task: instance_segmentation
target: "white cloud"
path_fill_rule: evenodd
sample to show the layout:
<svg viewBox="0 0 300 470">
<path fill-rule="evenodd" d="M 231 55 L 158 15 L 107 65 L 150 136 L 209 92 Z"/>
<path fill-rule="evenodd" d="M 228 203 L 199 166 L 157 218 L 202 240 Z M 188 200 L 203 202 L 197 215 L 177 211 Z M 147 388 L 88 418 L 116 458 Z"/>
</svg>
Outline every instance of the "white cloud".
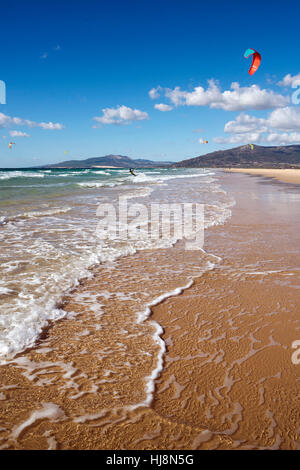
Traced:
<svg viewBox="0 0 300 470">
<path fill-rule="evenodd" d="M 251 133 L 235 134 L 228 137 L 217 137 L 213 139 L 215 143 L 222 144 L 241 145 L 249 143 L 261 144 L 266 143 L 273 145 L 281 145 L 296 144 L 300 144 L 300 133 L 282 133 L 270 132 L 265 134 L 263 133 L 257 132 L 255 133 Z"/>
<path fill-rule="evenodd" d="M 193 91 L 184 91 L 177 87 L 173 89 L 164 89 L 165 96 L 170 100 L 173 105 L 178 106 L 182 105 L 191 106 L 208 106 L 215 109 L 222 109 L 228 111 L 241 111 L 249 109 L 262 110 L 286 106 L 289 102 L 290 98 L 266 89 L 261 89 L 258 85 L 254 85 L 247 87 L 240 87 L 239 83 L 235 82 L 232 83 L 230 89 L 222 92 L 218 84 L 214 79 L 209 80 L 207 90 L 201 86 L 195 87 Z"/>
<path fill-rule="evenodd" d="M 25 132 L 13 130 L 14 131 L 10 131 L 9 133 L 11 137 L 30 137 L 29 134 L 25 133 Z"/>
<path fill-rule="evenodd" d="M 248 143 L 259 143 L 264 141 L 264 138 L 262 134 L 258 132 L 254 132 L 252 133 L 248 133 L 236 134 L 232 135 L 229 137 L 218 137 L 213 139 L 216 143 L 223 144 L 229 144 L 236 145 Z"/>
<path fill-rule="evenodd" d="M 32 121 L 26 119 L 22 119 L 17 117 L 11 117 L 2 113 L 0 113 L 0 128 L 3 128 L 8 127 L 12 125 L 25 125 L 32 128 L 33 127 L 40 127 L 44 129 L 51 130 L 59 130 L 63 129 L 63 125 L 59 123 L 55 123 L 49 122 L 48 123 L 42 122 L 40 123 Z"/>
<path fill-rule="evenodd" d="M 134 121 L 138 121 L 142 120 L 149 119 L 148 113 L 122 105 L 115 108 L 102 108 L 103 116 L 99 117 L 92 118 L 100 124 L 129 124 Z"/>
<path fill-rule="evenodd" d="M 180 87 L 176 87 L 172 90 L 173 89 L 165 89 L 165 94 L 166 98 L 170 99 L 171 102 L 176 106 L 182 105 L 186 104 L 186 100 L 187 92 L 181 91 Z M 197 87 L 200 88 L 202 87 Z"/>
<path fill-rule="evenodd" d="M 225 124 L 224 132 L 236 134 L 245 133 L 253 131 L 261 133 L 273 129 L 292 132 L 300 130 L 300 109 L 293 107 L 285 107 L 273 110 L 269 115 L 267 119 L 254 117 L 244 113 L 241 113 L 234 121 L 230 121 Z"/>
<path fill-rule="evenodd" d="M 229 133 L 237 134 L 244 133 L 248 133 L 252 131 L 265 132 L 267 131 L 266 120 L 258 118 L 242 113 L 234 121 L 230 121 L 226 123 L 224 128 L 224 132 Z"/>
<path fill-rule="evenodd" d="M 0 113 L 0 128 L 2 128 L 6 127 L 10 124 L 11 120 L 12 119 L 8 116 L 2 113 Z"/>
<path fill-rule="evenodd" d="M 42 54 L 43 55 L 39 58 L 43 59 L 46 59 L 48 57 L 48 53 L 44 52 L 46 53 Z"/>
<path fill-rule="evenodd" d="M 269 127 L 285 131 L 291 131 L 300 130 L 300 109 L 293 107 L 284 107 L 286 108 L 278 109 L 274 110 L 270 115 L 267 121 Z"/>
<path fill-rule="evenodd" d="M 31 127 L 40 127 L 46 130 L 59 130 L 63 129 L 63 125 L 59 123 L 54 123 L 50 122 L 48 123 L 42 122 L 40 123 L 33 123 L 33 126 Z"/>
<path fill-rule="evenodd" d="M 296 74 L 298 75 L 292 76 L 291 74 L 287 74 L 282 80 L 278 82 L 278 85 L 281 86 L 292 87 L 296 85 L 297 86 L 300 84 L 300 73 Z M 297 84 L 298 81 L 298 85 Z"/>
<path fill-rule="evenodd" d="M 243 113 L 239 115 L 236 120 L 225 123 L 224 132 L 232 135 L 228 137 L 218 137 L 214 139 L 216 143 L 239 144 L 250 142 L 255 143 L 267 142 L 268 144 L 281 145 L 296 143 L 300 143 L 300 109 L 293 107 L 286 107 L 273 110 L 266 119 L 254 117 Z M 283 131 L 282 133 L 277 131 Z"/>
<path fill-rule="evenodd" d="M 271 132 L 267 134 L 257 133 L 248 133 L 231 135 L 230 137 L 220 137 L 213 139 L 217 143 L 222 144 L 241 145 L 249 143 L 262 144 L 279 145 L 300 144 L 300 133 L 281 133 Z"/>
<path fill-rule="evenodd" d="M 155 88 L 153 88 L 149 91 L 149 95 L 151 99 L 158 99 L 160 97 L 160 93 L 162 90 L 163 89 L 159 86 Z"/>
<path fill-rule="evenodd" d="M 278 145 L 284 145 L 300 143 L 300 133 L 271 133 L 267 136 L 266 141 L 271 144 Z"/>
<path fill-rule="evenodd" d="M 161 103 L 159 104 L 155 104 L 154 107 L 156 109 L 163 112 L 170 111 L 174 108 L 173 107 L 169 105 Z"/>
<path fill-rule="evenodd" d="M 226 91 L 222 93 L 222 99 L 221 103 L 212 104 L 212 107 L 219 108 L 229 111 L 234 111 L 250 109 L 261 110 L 285 106 L 289 101 L 289 97 L 274 93 L 272 90 L 260 89 L 259 85 L 253 85 L 249 87 L 240 87 L 238 83 L 233 83 L 231 86 L 232 91 Z"/>
</svg>

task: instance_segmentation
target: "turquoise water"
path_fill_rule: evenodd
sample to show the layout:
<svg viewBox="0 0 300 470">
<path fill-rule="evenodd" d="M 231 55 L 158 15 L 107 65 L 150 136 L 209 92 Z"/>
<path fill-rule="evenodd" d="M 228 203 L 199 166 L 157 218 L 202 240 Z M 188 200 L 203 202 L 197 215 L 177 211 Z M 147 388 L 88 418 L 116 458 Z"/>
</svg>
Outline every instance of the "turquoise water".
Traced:
<svg viewBox="0 0 300 470">
<path fill-rule="evenodd" d="M 60 197 L 70 193 L 79 193 L 85 187 L 89 185 L 96 187 L 118 185 L 128 183 L 134 183 L 133 179 L 128 170 L 96 169 L 88 169 L 84 170 L 80 169 L 53 169 L 49 170 L 0 170 L 0 205 L 15 204 L 19 201 L 28 200 L 28 201 L 37 200 L 42 197 Z M 146 172 L 151 174 L 151 169 Z"/>
</svg>

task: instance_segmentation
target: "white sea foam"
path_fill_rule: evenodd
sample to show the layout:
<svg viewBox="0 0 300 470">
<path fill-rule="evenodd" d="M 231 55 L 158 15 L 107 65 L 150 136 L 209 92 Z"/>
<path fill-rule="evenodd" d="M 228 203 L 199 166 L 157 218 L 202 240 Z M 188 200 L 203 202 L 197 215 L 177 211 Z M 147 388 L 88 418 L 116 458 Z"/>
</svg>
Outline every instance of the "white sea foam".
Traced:
<svg viewBox="0 0 300 470">
<path fill-rule="evenodd" d="M 43 173 L 39 173 L 22 171 L 18 171 L 2 172 L 0 170 L 0 180 L 5 180 L 15 178 L 44 178 L 45 175 Z"/>
<path fill-rule="evenodd" d="M 71 211 L 71 207 L 59 207 L 57 208 L 53 208 L 48 210 L 40 211 L 33 211 L 25 212 L 11 216 L 0 218 L 0 226 L 3 225 L 7 224 L 9 222 L 15 222 L 19 220 L 27 219 L 31 219 L 43 217 L 50 217 L 55 215 L 67 213 L 67 212 Z"/>
<path fill-rule="evenodd" d="M 70 211 L 72 209 L 69 207 L 62 207 L 60 208 L 55 208 L 44 211 L 35 211 L 25 212 L 16 216 L 16 218 L 29 218 L 44 217 L 48 217 L 53 215 L 62 214 Z"/>
<path fill-rule="evenodd" d="M 3 225 L 7 224 L 8 220 L 9 219 L 5 216 L 1 216 L 0 219 L 0 226 Z"/>
<path fill-rule="evenodd" d="M 0 287 L 0 295 L 5 295 L 9 294 L 13 292 L 13 290 L 3 287 Z"/>
<path fill-rule="evenodd" d="M 106 175 L 110 176 L 110 173 L 106 171 L 98 170 L 94 170 L 92 171 L 91 172 L 91 173 L 96 174 Z"/>
<path fill-rule="evenodd" d="M 145 378 L 145 399 L 141 402 L 131 405 L 124 407 L 124 411 L 131 411 L 144 406 L 148 406 L 152 403 L 154 389 L 155 385 L 155 380 L 157 379 L 163 368 L 163 357 L 166 350 L 166 343 L 162 340 L 161 336 L 163 333 L 163 329 L 160 324 L 153 320 L 150 320 L 152 325 L 154 329 L 153 338 L 154 342 L 158 344 L 159 348 L 159 352 L 157 356 L 156 365 L 152 370 L 150 375 Z M 168 298 L 180 295 L 184 290 L 189 288 L 193 284 L 194 280 L 190 280 L 185 286 L 177 288 L 172 291 L 163 294 L 156 298 L 151 302 L 147 306 L 145 310 L 137 315 L 137 322 L 140 323 L 144 322 L 151 314 L 151 307 L 159 304 Z M 102 416 L 98 415 L 95 417 L 91 417 L 88 419 L 96 419 Z"/>
<path fill-rule="evenodd" d="M 17 439 L 24 430 L 38 421 L 46 419 L 50 419 L 55 421 L 65 419 L 65 415 L 63 411 L 59 406 L 53 403 L 43 403 L 41 408 L 32 412 L 29 418 L 22 423 L 14 427 L 12 434 L 13 438 Z"/>
<path fill-rule="evenodd" d="M 99 181 L 95 180 L 94 181 L 78 182 L 77 185 L 88 188 L 109 187 L 113 187 L 124 184 L 137 184 L 146 183 L 161 184 L 166 181 L 176 179 L 186 178 L 205 177 L 212 176 L 216 173 L 210 172 L 205 173 L 201 172 L 191 174 L 179 175 L 178 174 L 164 175 L 159 172 L 146 172 L 148 173 L 140 172 L 135 175 L 137 176 L 130 175 L 127 171 L 123 172 L 127 175 L 124 177 L 121 176 L 112 180 L 108 179 L 103 181 Z M 118 172 L 120 175 L 121 171 Z M 115 175 L 111 175 L 112 177 Z"/>
<path fill-rule="evenodd" d="M 193 285 L 194 281 L 190 280 L 185 286 L 177 288 L 174 290 L 170 292 L 165 293 L 161 295 L 149 303 L 146 308 L 145 311 L 138 314 L 138 323 L 140 323 L 150 316 L 151 312 L 151 307 L 155 306 L 163 302 L 167 298 L 180 295 L 183 291 L 183 290 L 187 289 Z"/>
<path fill-rule="evenodd" d="M 121 257 L 135 254 L 137 250 L 169 248 L 178 240 L 173 237 L 155 240 L 149 238 L 146 226 L 142 226 L 140 240 L 119 240 L 115 237 L 105 240 L 97 239 L 95 231 L 97 223 L 96 208 L 99 202 L 97 193 L 92 199 L 89 192 L 80 197 L 75 193 L 73 207 L 70 196 L 67 204 L 57 204 L 60 199 L 55 200 L 55 206 L 44 197 L 43 202 L 48 204 L 47 209 L 41 207 L 34 210 L 19 210 L 16 203 L 16 212 L 2 215 L 0 219 L 0 244 L 2 258 L 0 284 L 1 302 L 0 325 L 0 354 L 4 360 L 33 345 L 47 323 L 66 316 L 66 312 L 57 306 L 65 292 L 77 285 L 80 279 L 92 277 L 89 267 L 101 263 L 112 262 Z M 120 190 L 116 186 L 121 185 L 122 196 L 129 198 L 149 198 L 159 188 L 163 193 L 163 197 L 168 197 L 173 202 L 173 195 L 178 193 L 179 201 L 183 190 L 188 202 L 194 201 L 195 190 L 211 203 L 207 213 L 206 227 L 223 222 L 231 215 L 230 206 L 232 202 L 215 183 L 214 172 L 177 173 L 182 170 L 177 171 L 170 176 L 165 170 L 162 176 L 158 171 L 147 174 L 140 172 L 137 177 L 130 176 L 120 177 L 121 171 L 115 172 L 113 176 L 96 180 L 77 182 L 78 187 L 97 188 L 107 186 L 106 200 L 109 201 L 109 190 L 113 193 L 113 198 L 117 198 Z M 200 177 L 187 185 L 178 186 L 176 178 L 195 178 Z M 156 327 L 156 341 L 160 343 L 160 328 Z M 160 301 L 172 294 L 168 293 L 163 295 Z M 167 191 L 170 187 L 173 191 L 169 196 Z M 143 318 L 147 318 L 148 309 Z M 87 179 L 91 172 L 85 174 Z"/>
<path fill-rule="evenodd" d="M 149 406 L 152 402 L 155 385 L 155 381 L 159 376 L 163 368 L 163 357 L 166 350 L 166 344 L 161 337 L 164 331 L 162 327 L 158 322 L 151 320 L 151 323 L 154 328 L 153 339 L 159 346 L 159 354 L 158 352 L 156 367 L 152 371 L 150 375 L 145 378 L 146 383 L 145 387 L 146 397 L 143 402 L 130 407 L 131 410 L 141 406 Z M 153 300 L 148 304 L 144 311 L 138 313 L 137 322 L 142 323 L 151 316 L 151 308 L 161 303 L 167 299 L 182 294 L 183 291 L 190 288 L 194 284 L 194 280 L 190 279 L 186 285 L 177 288 L 172 291 L 164 293 Z M 215 267 L 215 263 L 208 261 L 202 269 L 202 273 L 211 270 Z M 215 256 L 216 262 L 220 261 L 220 258 Z"/>
<path fill-rule="evenodd" d="M 81 182 L 77 183 L 79 186 L 87 188 L 91 188 L 110 187 L 114 187 L 118 185 L 122 184 L 122 181 L 113 181 L 106 180 L 108 181 L 95 181 Z"/>
</svg>

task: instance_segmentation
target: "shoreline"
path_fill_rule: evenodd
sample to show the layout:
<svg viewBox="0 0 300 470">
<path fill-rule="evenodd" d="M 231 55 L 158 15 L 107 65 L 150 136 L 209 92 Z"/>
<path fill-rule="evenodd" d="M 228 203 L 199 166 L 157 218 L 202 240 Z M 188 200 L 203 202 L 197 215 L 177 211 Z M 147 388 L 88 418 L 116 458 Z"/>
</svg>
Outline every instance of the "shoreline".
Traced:
<svg viewBox="0 0 300 470">
<path fill-rule="evenodd" d="M 221 263 L 201 274 L 196 262 L 193 285 L 189 286 L 182 276 L 174 276 L 176 265 L 184 266 L 188 258 L 196 257 L 179 245 L 173 249 L 143 252 L 121 259 L 112 279 L 116 284 L 115 291 L 108 296 L 108 269 L 101 267 L 94 278 L 86 281 L 66 297 L 64 307 L 70 317 L 55 322 L 38 345 L 25 353 L 20 354 L 6 366 L 0 367 L 1 381 L 1 427 L 5 429 L 1 435 L 0 448 L 16 449 L 257 449 L 300 448 L 296 425 L 299 420 L 299 408 L 296 403 L 300 385 L 297 381 L 297 367 L 291 363 L 291 342 L 296 340 L 299 305 L 297 297 L 298 235 L 297 202 L 291 197 L 289 214 L 285 212 L 290 185 L 286 185 L 285 197 L 271 181 L 266 185 L 245 175 L 221 175 L 221 187 L 234 193 L 237 203 L 232 209 L 232 216 L 224 225 L 209 227 L 205 239 L 206 260 L 221 256 Z M 133 293 L 137 289 L 146 293 L 149 286 L 161 289 L 162 279 L 157 279 L 155 267 L 163 258 L 166 263 L 165 281 L 170 294 L 181 286 L 187 287 L 180 295 L 167 298 L 157 305 L 148 304 L 151 314 L 139 325 L 130 324 L 135 314 Z M 143 388 L 161 355 L 161 345 L 153 342 L 154 323 L 163 330 L 158 333 L 166 350 L 162 358 L 162 369 L 155 381 L 151 403 L 145 403 Z M 150 280 L 132 279 L 133 266 L 137 273 L 147 271 Z M 123 334 L 124 340 L 121 345 L 114 339 Z M 119 303 L 119 294 L 127 299 L 125 304 Z M 140 362 L 140 368 L 135 370 L 135 364 Z M 299 193 L 293 188 L 292 197 Z M 128 364 L 122 359 L 125 353 Z"/>
<path fill-rule="evenodd" d="M 224 259 L 214 270 L 196 279 L 193 286 L 176 299 L 170 299 L 154 309 L 153 316 L 164 328 L 163 338 L 168 345 L 165 367 L 157 384 L 156 396 L 153 407 L 161 416 L 176 418 L 195 427 L 200 420 L 208 432 L 201 432 L 193 443 L 199 449 L 300 449 L 300 434 L 296 424 L 300 419 L 300 409 L 297 399 L 300 391 L 299 378 L 299 367 L 292 362 L 292 344 L 297 338 L 299 303 L 297 292 L 299 284 L 299 222 L 293 220 L 297 213 L 297 202 L 292 200 L 300 194 L 297 188 L 285 183 L 286 194 L 290 191 L 290 203 L 284 201 L 285 197 L 274 182 L 263 184 L 258 180 L 251 180 L 245 174 L 239 188 L 234 189 L 237 203 L 229 223 L 210 232 L 205 247 Z M 185 370 L 181 368 L 185 361 L 190 367 Z M 278 219 L 274 218 L 275 211 L 271 207 L 278 209 Z M 184 339 L 183 330 L 188 335 L 188 344 Z M 229 235 L 234 243 L 225 243 Z M 247 213 L 251 207 L 259 211 Z M 279 201 L 285 203 L 280 208 Z M 216 238 L 215 233 L 223 234 Z M 291 213 L 285 211 L 288 206 Z M 187 330 L 187 325 L 194 326 Z"/>
<path fill-rule="evenodd" d="M 235 173 L 244 173 L 255 176 L 263 176 L 281 181 L 285 183 L 300 184 L 300 169 L 266 169 L 260 168 L 262 169 L 252 168 L 226 168 L 225 171 Z"/>
</svg>

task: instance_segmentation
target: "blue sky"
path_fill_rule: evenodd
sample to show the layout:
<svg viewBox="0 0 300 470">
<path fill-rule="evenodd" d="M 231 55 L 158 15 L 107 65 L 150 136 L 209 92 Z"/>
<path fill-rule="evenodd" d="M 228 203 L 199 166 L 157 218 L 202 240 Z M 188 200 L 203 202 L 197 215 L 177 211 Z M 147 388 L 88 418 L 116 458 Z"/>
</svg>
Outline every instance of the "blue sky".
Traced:
<svg viewBox="0 0 300 470">
<path fill-rule="evenodd" d="M 31 1 L 21 0 L 1 4 L 1 56 L 0 79 L 6 83 L 6 104 L 0 104 L 0 167 L 20 167 L 59 162 L 66 159 L 79 159 L 110 154 L 119 154 L 142 158 L 177 161 L 213 151 L 245 144 L 276 145 L 300 143 L 300 106 L 290 99 L 300 83 L 298 52 L 300 6 L 293 1 L 275 2 L 270 0 L 245 2 L 234 0 L 208 2 L 189 0 L 113 0 L 107 1 L 55 0 Z M 262 65 L 252 77 L 248 73 L 252 61 L 242 56 L 250 46 L 262 54 Z M 11 141 L 16 143 L 10 151 L 7 144 Z M 207 145 L 200 143 L 201 139 L 210 141 Z"/>
</svg>

